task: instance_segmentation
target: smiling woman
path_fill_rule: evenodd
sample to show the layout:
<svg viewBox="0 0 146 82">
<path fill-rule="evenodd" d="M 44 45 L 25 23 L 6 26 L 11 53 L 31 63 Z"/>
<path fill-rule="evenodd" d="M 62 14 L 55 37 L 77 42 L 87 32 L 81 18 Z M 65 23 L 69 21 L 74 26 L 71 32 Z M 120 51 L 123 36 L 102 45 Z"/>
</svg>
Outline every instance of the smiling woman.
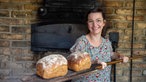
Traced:
<svg viewBox="0 0 146 82">
<path fill-rule="evenodd" d="M 83 35 L 77 39 L 75 44 L 72 46 L 70 50 L 72 53 L 80 51 L 86 52 L 90 54 L 91 58 L 91 62 L 94 64 L 101 64 L 102 66 L 102 70 L 100 71 L 98 71 L 92 74 L 75 79 L 71 80 L 74 82 L 110 82 L 110 78 L 111 68 L 110 64 L 108 67 L 107 64 L 104 62 L 109 62 L 113 59 L 110 59 L 114 57 L 118 54 L 114 54 L 113 51 L 111 44 L 112 43 L 108 40 L 110 39 L 106 39 L 101 36 L 103 28 L 104 28 L 106 22 L 104 14 L 102 10 L 98 8 L 95 8 L 90 11 L 89 12 L 87 16 L 87 26 L 88 24 L 89 33 L 85 35 Z M 123 57 L 123 61 L 125 59 L 129 59 L 127 57 Z M 120 58 L 121 54 L 119 57 Z"/>
</svg>

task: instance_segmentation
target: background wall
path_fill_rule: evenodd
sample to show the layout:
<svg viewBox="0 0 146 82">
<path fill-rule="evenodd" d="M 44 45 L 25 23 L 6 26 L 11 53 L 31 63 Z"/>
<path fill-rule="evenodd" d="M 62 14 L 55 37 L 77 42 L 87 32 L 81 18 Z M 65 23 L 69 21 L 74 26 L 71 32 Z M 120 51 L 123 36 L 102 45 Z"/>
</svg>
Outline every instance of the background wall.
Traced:
<svg viewBox="0 0 146 82">
<path fill-rule="evenodd" d="M 21 82 L 20 78 L 25 77 L 23 76 L 31 75 L 35 73 L 35 64 L 37 60 L 37 59 L 41 58 L 41 55 L 36 55 L 32 52 L 30 51 L 31 29 L 31 24 L 38 21 L 37 16 L 37 11 L 38 7 L 42 5 L 42 0 L 0 0 L 0 82 Z M 133 0 L 97 0 L 103 7 L 106 11 L 107 18 L 109 30 L 108 29 L 107 35 L 108 37 L 108 32 L 115 31 L 119 32 L 120 33 L 120 37 L 119 46 L 117 50 L 121 53 L 125 55 L 130 56 L 131 52 L 131 44 L 132 14 Z M 134 34 L 133 55 L 142 55 L 146 56 L 146 0 L 136 0 L 135 19 L 135 23 Z M 133 61 L 133 82 L 145 82 L 146 78 L 146 58 L 142 58 L 134 60 Z M 127 64 L 117 64 L 117 82 L 129 82 L 129 75 L 130 63 L 125 63 Z M 49 52 L 52 53 L 58 53 L 56 52 Z M 67 54 L 65 53 L 61 52 L 63 53 L 61 54 Z"/>
</svg>

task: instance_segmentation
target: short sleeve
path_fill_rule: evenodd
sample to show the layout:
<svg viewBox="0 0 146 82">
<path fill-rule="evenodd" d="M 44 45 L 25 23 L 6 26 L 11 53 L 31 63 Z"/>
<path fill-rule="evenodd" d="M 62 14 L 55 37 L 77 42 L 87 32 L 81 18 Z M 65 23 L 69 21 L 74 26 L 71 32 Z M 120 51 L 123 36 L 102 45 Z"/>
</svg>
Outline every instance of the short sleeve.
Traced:
<svg viewBox="0 0 146 82">
<path fill-rule="evenodd" d="M 86 40 L 85 40 L 84 36 L 81 36 L 81 37 L 77 39 L 75 43 L 70 49 L 71 52 L 82 51 L 86 50 L 85 49 Z"/>
</svg>

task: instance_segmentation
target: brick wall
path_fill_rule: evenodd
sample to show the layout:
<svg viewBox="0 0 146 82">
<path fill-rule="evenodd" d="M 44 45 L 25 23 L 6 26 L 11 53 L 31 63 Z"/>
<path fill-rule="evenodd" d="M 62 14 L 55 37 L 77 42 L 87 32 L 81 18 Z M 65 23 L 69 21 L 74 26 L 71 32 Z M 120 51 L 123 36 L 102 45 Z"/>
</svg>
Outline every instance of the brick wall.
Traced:
<svg viewBox="0 0 146 82">
<path fill-rule="evenodd" d="M 107 17 L 111 25 L 110 26 L 110 30 L 109 28 L 108 32 L 113 31 L 118 31 L 120 34 L 120 38 L 118 51 L 125 55 L 130 56 L 131 52 L 131 42 L 132 24 L 132 17 L 133 13 L 132 9 L 133 5 L 133 0 L 103 0 L 103 2 L 102 2 L 105 7 L 107 13 Z M 135 12 L 134 35 L 133 42 L 134 40 L 133 49 L 133 55 L 146 55 L 146 45 L 145 47 L 146 42 L 145 37 L 146 39 L 146 23 L 145 25 L 146 19 L 146 15 L 145 17 L 146 11 L 146 7 L 145 5 L 146 1 L 144 0 L 135 0 L 136 2 L 135 6 L 136 6 Z M 146 76 L 145 71 L 146 63 L 145 58 L 141 58 L 139 59 L 133 60 L 133 66 L 132 77 L 132 82 L 143 82 L 146 80 Z M 117 64 L 117 82 L 128 82 L 129 80 L 129 75 L 130 63 L 125 63 L 127 64 Z"/>
<path fill-rule="evenodd" d="M 42 56 L 40 55 L 36 55 L 32 52 L 30 50 L 30 39 L 31 35 L 30 25 L 38 20 L 36 16 L 37 12 L 37 8 L 42 4 L 42 0 L 0 0 L 0 82 L 18 82 L 16 81 L 21 82 L 20 78 L 24 76 L 30 75 L 35 73 L 35 64 L 37 60 Z M 117 50 L 119 52 L 125 55 L 130 56 L 131 52 L 131 36 L 132 30 L 131 32 L 132 26 L 132 3 L 133 0 L 97 0 L 103 7 L 106 11 L 107 19 L 110 28 L 108 30 L 107 34 L 112 31 L 116 31 L 120 33 L 120 37 L 119 46 Z M 134 29 L 134 41 L 133 48 L 134 46 L 133 53 L 135 55 L 137 54 L 142 55 L 146 55 L 146 4 L 146 0 L 136 0 L 135 18 Z M 133 61 L 133 82 L 145 82 L 146 78 L 146 58 L 142 58 L 134 60 Z M 129 75 L 130 63 L 125 63 L 127 64 L 117 64 L 117 82 L 129 82 Z M 64 54 L 66 53 L 61 53 Z"/>
</svg>

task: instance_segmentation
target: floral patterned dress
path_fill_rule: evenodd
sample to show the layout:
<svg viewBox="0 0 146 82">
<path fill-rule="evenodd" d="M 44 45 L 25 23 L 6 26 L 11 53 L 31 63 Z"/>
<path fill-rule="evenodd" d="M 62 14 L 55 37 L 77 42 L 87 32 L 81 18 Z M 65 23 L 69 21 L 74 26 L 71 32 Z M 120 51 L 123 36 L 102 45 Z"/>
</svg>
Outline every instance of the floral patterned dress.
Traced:
<svg viewBox="0 0 146 82">
<path fill-rule="evenodd" d="M 108 39 L 106 39 L 102 38 L 102 43 L 97 47 L 92 46 L 87 39 L 85 35 L 82 35 L 81 37 L 77 39 L 76 43 L 72 46 L 70 50 L 71 52 L 80 51 L 85 51 L 89 53 L 91 57 L 92 61 L 98 60 L 104 62 L 109 62 L 111 61 L 111 57 L 113 54 L 111 43 Z M 110 76 L 111 70 L 111 66 L 107 66 L 105 69 L 101 70 L 98 71 L 92 74 L 85 76 L 80 77 L 76 79 L 71 80 L 74 82 L 110 82 Z"/>
</svg>

